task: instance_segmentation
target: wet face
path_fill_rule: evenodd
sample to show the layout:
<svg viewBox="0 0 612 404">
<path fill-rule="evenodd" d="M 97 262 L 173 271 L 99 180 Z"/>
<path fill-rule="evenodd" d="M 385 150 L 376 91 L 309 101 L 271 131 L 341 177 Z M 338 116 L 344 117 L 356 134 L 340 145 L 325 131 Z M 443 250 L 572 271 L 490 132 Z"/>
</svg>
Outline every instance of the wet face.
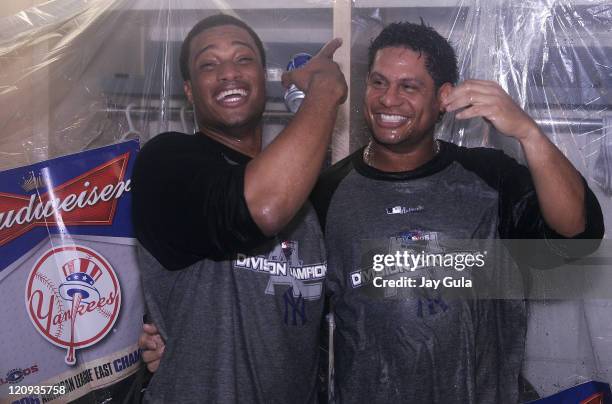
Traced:
<svg viewBox="0 0 612 404">
<path fill-rule="evenodd" d="M 190 79 L 185 84 L 185 93 L 196 109 L 198 123 L 201 129 L 212 129 L 226 133 L 239 132 L 235 129 L 250 129 L 259 125 L 265 105 L 265 75 L 260 54 L 253 39 L 246 30 L 231 24 L 208 29 L 195 36 L 190 42 L 189 65 Z"/>
<path fill-rule="evenodd" d="M 409 49 L 398 47 L 387 47 L 377 51 L 372 67 L 367 79 L 364 103 L 364 112 L 365 118 L 376 142 L 393 147 L 413 147 L 423 144 L 423 140 L 432 135 L 439 113 L 443 111 L 440 100 L 441 94 L 450 89 L 451 85 L 447 83 L 436 90 L 434 82 L 425 66 L 425 56 Z"/>
</svg>

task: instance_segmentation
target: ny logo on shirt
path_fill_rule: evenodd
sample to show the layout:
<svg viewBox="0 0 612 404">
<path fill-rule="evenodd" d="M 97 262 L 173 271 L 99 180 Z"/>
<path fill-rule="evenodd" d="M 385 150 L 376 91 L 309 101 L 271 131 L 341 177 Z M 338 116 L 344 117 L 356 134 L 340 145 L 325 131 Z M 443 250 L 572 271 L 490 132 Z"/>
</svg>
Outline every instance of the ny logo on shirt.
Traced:
<svg viewBox="0 0 612 404">
<path fill-rule="evenodd" d="M 450 307 L 445 303 L 441 297 L 433 298 L 426 297 L 428 298 L 418 298 L 417 309 L 417 315 L 420 319 L 424 317 L 423 308 L 424 305 L 423 300 L 425 300 L 427 305 L 428 313 L 431 316 L 438 314 L 441 311 L 436 311 L 436 307 L 437 305 L 442 312 L 446 312 Z"/>
<path fill-rule="evenodd" d="M 285 325 L 289 325 L 289 315 L 290 311 L 292 320 L 291 325 L 298 326 L 298 318 L 301 319 L 301 325 L 305 325 L 307 320 L 306 318 L 305 303 L 301 293 L 296 297 L 294 298 L 293 287 L 289 287 L 283 295 L 284 305 L 285 309 L 284 318 Z"/>
</svg>

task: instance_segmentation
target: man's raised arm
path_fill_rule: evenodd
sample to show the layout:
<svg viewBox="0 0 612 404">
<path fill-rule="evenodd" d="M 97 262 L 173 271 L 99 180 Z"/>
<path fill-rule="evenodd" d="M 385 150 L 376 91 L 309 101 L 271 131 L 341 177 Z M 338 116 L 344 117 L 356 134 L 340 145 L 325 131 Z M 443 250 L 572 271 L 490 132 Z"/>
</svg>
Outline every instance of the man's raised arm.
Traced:
<svg viewBox="0 0 612 404">
<path fill-rule="evenodd" d="M 548 226 L 564 237 L 572 237 L 584 232 L 586 224 L 585 199 L 585 188 L 581 176 L 569 161 L 545 135 L 531 117 L 519 107 L 503 89 L 495 82 L 479 80 L 467 80 L 455 88 L 443 102 L 448 112 L 466 108 L 455 116 L 459 119 L 467 119 L 475 117 L 483 117 L 502 133 L 515 138 L 519 141 L 523 149 L 533 181 L 542 215 Z"/>
<path fill-rule="evenodd" d="M 347 87 L 344 77 L 338 66 L 332 59 L 334 53 L 341 45 L 341 39 L 334 39 L 326 44 L 304 67 L 287 73 L 283 77 L 283 85 L 287 86 L 292 83 L 306 92 L 306 96 L 300 108 L 291 121 L 272 143 L 246 166 L 244 192 L 248 208 L 255 222 L 265 235 L 274 235 L 286 225 L 303 205 L 319 174 L 332 134 L 339 106 L 346 99 Z"/>
</svg>

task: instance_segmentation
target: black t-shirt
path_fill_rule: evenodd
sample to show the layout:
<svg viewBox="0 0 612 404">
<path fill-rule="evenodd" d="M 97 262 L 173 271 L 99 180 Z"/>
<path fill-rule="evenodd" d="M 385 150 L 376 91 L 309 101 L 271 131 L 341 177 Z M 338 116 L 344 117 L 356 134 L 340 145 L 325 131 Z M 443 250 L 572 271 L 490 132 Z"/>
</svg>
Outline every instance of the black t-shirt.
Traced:
<svg viewBox="0 0 612 404">
<path fill-rule="evenodd" d="M 250 158 L 203 135 L 188 135 L 177 133 L 164 133 L 149 141 L 139 153 L 133 173 L 133 217 L 137 239 L 166 269 L 173 270 L 181 269 L 204 258 L 224 259 L 241 250 L 248 250 L 266 239 L 251 217 L 244 196 L 244 171 Z"/>
</svg>

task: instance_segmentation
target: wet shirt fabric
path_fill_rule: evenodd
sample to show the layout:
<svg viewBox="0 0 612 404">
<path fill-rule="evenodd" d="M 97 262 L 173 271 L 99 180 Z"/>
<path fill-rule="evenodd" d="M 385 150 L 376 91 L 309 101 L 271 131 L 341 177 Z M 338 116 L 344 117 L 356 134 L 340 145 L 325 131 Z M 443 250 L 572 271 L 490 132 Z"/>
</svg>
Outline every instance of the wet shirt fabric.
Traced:
<svg viewBox="0 0 612 404">
<path fill-rule="evenodd" d="M 133 177 L 133 218 L 139 245 L 139 263 L 148 313 L 167 343 L 161 363 L 146 392 L 145 402 L 171 402 L 310 403 L 316 401 L 319 333 L 323 307 L 323 284 L 326 271 L 326 257 L 320 228 L 314 209 L 307 203 L 281 234 L 273 238 L 265 238 L 250 216 L 243 194 L 245 168 L 249 158 L 201 134 L 193 135 L 166 132 L 147 142 L 138 156 Z"/>
<path fill-rule="evenodd" d="M 441 141 L 441 150 L 431 161 L 411 172 L 385 173 L 364 164 L 361 149 L 330 168 L 322 175 L 311 197 L 323 228 L 328 252 L 328 291 L 336 320 L 335 347 L 335 394 L 337 403 L 373 403 L 518 403 L 518 380 L 523 358 L 526 328 L 526 307 L 522 294 L 523 282 L 516 259 L 509 254 L 503 254 L 481 272 L 493 286 L 514 285 L 513 299 L 483 298 L 448 298 L 431 288 L 424 288 L 404 297 L 398 288 L 372 288 L 374 277 L 385 273 L 373 271 L 373 251 L 393 253 L 409 247 L 414 241 L 421 243 L 418 249 L 439 251 L 445 240 L 477 240 L 484 249 L 495 249 L 495 240 L 502 238 L 545 239 L 545 251 L 535 255 L 543 262 L 552 257 L 571 255 L 563 238 L 546 226 L 539 211 L 537 199 L 528 170 L 500 151 L 482 148 L 468 149 Z M 600 239 L 604 233 L 600 206 L 586 184 L 587 229 L 576 238 Z M 593 242 L 589 248 L 594 250 L 599 242 Z"/>
</svg>

